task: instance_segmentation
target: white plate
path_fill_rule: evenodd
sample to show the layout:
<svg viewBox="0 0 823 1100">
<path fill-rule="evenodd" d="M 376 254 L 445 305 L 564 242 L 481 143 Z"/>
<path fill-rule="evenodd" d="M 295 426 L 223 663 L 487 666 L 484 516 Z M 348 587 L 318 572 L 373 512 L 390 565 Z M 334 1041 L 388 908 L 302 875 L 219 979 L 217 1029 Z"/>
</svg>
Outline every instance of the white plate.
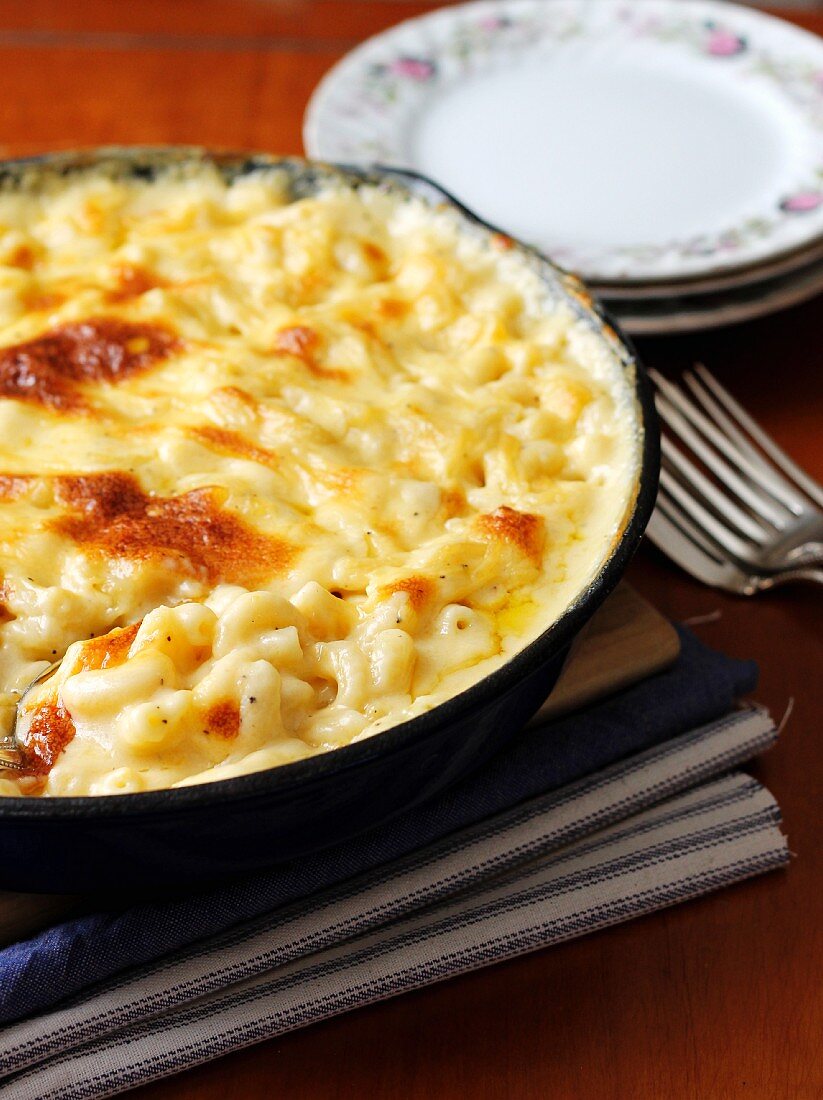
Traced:
<svg viewBox="0 0 823 1100">
<path fill-rule="evenodd" d="M 443 184 L 483 217 L 543 249 L 562 264 L 594 280 L 667 280 L 702 276 L 771 259 L 823 235 L 823 41 L 763 13 L 712 0 L 481 0 L 410 20 L 364 43 L 335 66 L 319 85 L 308 108 L 303 139 L 309 156 L 351 163 L 381 162 L 416 169 Z"/>
<path fill-rule="evenodd" d="M 662 300 L 658 298 L 616 299 L 610 300 L 607 293 L 599 295 L 604 305 L 623 330 L 635 336 L 654 335 L 668 335 L 705 330 L 749 321 L 797 305 L 823 293 L 823 259 L 817 259 L 802 269 L 786 275 L 765 279 L 754 285 L 723 293 L 685 295 Z"/>
<path fill-rule="evenodd" d="M 789 275 L 809 266 L 814 261 L 823 259 L 823 239 L 819 239 L 807 247 L 755 265 L 723 272 L 701 278 L 668 282 L 655 281 L 641 282 L 630 281 L 607 283 L 588 282 L 589 288 L 603 298 L 632 299 L 642 298 L 669 299 L 687 295 L 723 294 L 727 292 L 760 284 L 765 280 L 781 275 Z"/>
</svg>

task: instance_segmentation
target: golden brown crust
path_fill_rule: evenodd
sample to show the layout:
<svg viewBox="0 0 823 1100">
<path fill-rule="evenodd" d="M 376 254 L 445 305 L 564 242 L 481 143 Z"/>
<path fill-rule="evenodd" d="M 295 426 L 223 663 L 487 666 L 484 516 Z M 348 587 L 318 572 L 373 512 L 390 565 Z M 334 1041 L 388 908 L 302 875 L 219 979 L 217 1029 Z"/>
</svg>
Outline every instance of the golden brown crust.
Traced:
<svg viewBox="0 0 823 1100">
<path fill-rule="evenodd" d="M 468 503 L 464 490 L 458 486 L 441 490 L 441 505 L 447 517 L 450 518 L 465 515 L 468 509 Z"/>
<path fill-rule="evenodd" d="M 139 622 L 120 629 L 116 629 L 97 638 L 91 639 L 83 645 L 78 662 L 72 672 L 95 670 L 115 667 L 125 662 L 131 645 L 141 626 Z"/>
<path fill-rule="evenodd" d="M 0 576 L 0 625 L 6 622 L 12 621 L 15 617 L 7 606 L 6 601 L 10 594 L 10 590 L 6 581 Z"/>
<path fill-rule="evenodd" d="M 68 712 L 60 702 L 47 702 L 39 706 L 33 711 L 30 723 L 22 735 L 23 761 L 24 767 L 28 775 L 42 776 L 47 775 L 60 755 L 75 736 L 75 726 Z"/>
<path fill-rule="evenodd" d="M 36 254 L 32 247 L 25 244 L 21 244 L 15 248 L 13 252 L 4 261 L 7 265 L 22 270 L 31 271 L 35 265 L 37 259 Z"/>
<path fill-rule="evenodd" d="M 523 513 L 504 505 L 489 514 L 478 516 L 478 525 L 483 533 L 488 536 L 515 546 L 525 555 L 539 565 L 541 561 L 545 539 L 544 521 L 541 517 L 528 513 Z"/>
<path fill-rule="evenodd" d="M 168 328 L 159 325 L 130 323 L 116 318 L 101 317 L 57 327 L 30 341 L 0 349 L 0 396 L 42 405 L 56 411 L 86 411 L 87 403 L 77 384 L 91 382 L 115 383 L 146 370 L 170 355 L 180 347 L 178 339 Z"/>
<path fill-rule="evenodd" d="M 232 398 L 254 413 L 258 413 L 259 409 L 259 404 L 256 398 L 246 390 L 236 385 L 228 385 L 219 387 L 214 391 L 215 395 L 223 395 Z"/>
<path fill-rule="evenodd" d="M 388 257 L 385 251 L 373 241 L 363 240 L 361 246 L 366 257 L 371 264 L 384 268 L 388 266 Z"/>
<path fill-rule="evenodd" d="M 60 292 L 52 291 L 45 291 L 41 288 L 33 287 L 21 294 L 21 303 L 27 312 L 42 312 L 56 309 L 66 301 L 66 296 Z"/>
<path fill-rule="evenodd" d="M 387 298 L 380 301 L 377 308 L 381 316 L 389 320 L 399 320 L 406 316 L 411 310 L 411 306 L 406 302 L 401 299 Z"/>
<path fill-rule="evenodd" d="M 0 501 L 12 501 L 18 499 L 28 491 L 32 479 L 30 475 L 0 474 Z"/>
<path fill-rule="evenodd" d="M 131 301 L 156 288 L 167 287 L 167 283 L 157 275 L 145 268 L 135 265 L 123 265 L 116 270 L 117 285 L 106 293 L 106 299 L 111 303 L 119 304 Z"/>
<path fill-rule="evenodd" d="M 316 331 L 307 326 L 299 325 L 286 327 L 278 332 L 275 339 L 274 352 L 278 355 L 287 355 L 300 360 L 314 377 L 347 382 L 349 376 L 346 371 L 326 368 L 317 361 L 317 356 L 320 346 L 320 338 Z"/>
<path fill-rule="evenodd" d="M 238 457 L 250 460 L 275 469 L 279 464 L 278 456 L 273 452 L 251 443 L 241 433 L 211 425 L 203 425 L 190 428 L 189 433 L 192 437 L 212 450 L 231 457 Z"/>
<path fill-rule="evenodd" d="M 432 598 L 435 592 L 434 582 L 430 578 L 423 576 L 410 576 L 399 580 L 386 586 L 381 591 L 388 595 L 400 592 L 405 593 L 413 610 L 421 611 Z"/>
<path fill-rule="evenodd" d="M 136 560 L 175 558 L 179 570 L 214 583 L 228 582 L 244 584 L 256 584 L 283 572 L 295 557 L 296 549 L 281 539 L 256 532 L 238 516 L 220 507 L 213 489 L 206 488 L 171 497 L 157 497 L 146 494 L 133 476 L 122 471 L 55 478 L 57 500 L 68 507 L 68 513 L 52 521 L 52 529 L 102 557 Z"/>
<path fill-rule="evenodd" d="M 204 732 L 217 736 L 225 740 L 233 740 L 239 735 L 241 717 L 239 707 L 235 701 L 228 699 L 211 706 L 204 714 Z"/>
</svg>

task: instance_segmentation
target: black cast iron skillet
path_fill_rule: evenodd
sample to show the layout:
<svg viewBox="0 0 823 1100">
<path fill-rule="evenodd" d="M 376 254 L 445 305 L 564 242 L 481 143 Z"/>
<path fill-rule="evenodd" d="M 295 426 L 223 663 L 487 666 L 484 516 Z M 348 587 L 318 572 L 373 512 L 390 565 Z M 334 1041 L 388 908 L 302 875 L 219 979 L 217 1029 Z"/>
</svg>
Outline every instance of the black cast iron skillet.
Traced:
<svg viewBox="0 0 823 1100">
<path fill-rule="evenodd" d="M 393 815 L 440 792 L 502 748 L 538 708 L 555 682 L 572 640 L 619 580 L 638 544 L 654 505 L 659 467 L 659 439 L 650 387 L 631 347 L 577 279 L 559 269 L 534 250 L 515 242 L 514 246 L 545 282 L 549 299 L 566 301 L 601 337 L 622 366 L 636 402 L 639 426 L 637 487 L 621 534 L 597 573 L 560 618 L 495 672 L 436 708 L 368 740 L 270 770 L 201 785 L 137 794 L 46 799 L 0 798 L 0 888 L 58 892 L 175 888 L 248 872 L 309 853 L 377 826 Z M 332 178 L 355 188 L 376 184 L 401 200 L 412 192 L 433 206 L 450 205 L 458 210 L 466 231 L 487 240 L 497 232 L 426 178 L 385 168 L 366 170 L 254 155 L 212 154 L 199 149 L 139 148 L 64 154 L 0 164 L 0 187 L 15 188 L 24 176 L 41 171 L 69 175 L 95 165 L 118 177 L 150 178 L 168 165 L 207 160 L 229 179 L 275 164 L 283 168 L 294 199 L 312 195 Z"/>
</svg>

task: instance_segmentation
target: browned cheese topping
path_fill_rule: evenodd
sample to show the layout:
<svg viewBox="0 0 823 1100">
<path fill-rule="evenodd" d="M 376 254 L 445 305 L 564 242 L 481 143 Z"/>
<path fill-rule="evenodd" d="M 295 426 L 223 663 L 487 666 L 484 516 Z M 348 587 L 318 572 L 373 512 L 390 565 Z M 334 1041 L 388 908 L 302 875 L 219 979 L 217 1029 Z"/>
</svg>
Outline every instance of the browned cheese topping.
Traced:
<svg viewBox="0 0 823 1100">
<path fill-rule="evenodd" d="M 206 488 L 171 497 L 157 497 L 146 494 L 133 476 L 122 472 L 56 478 L 56 496 L 70 511 L 52 522 L 53 529 L 91 551 L 109 557 L 129 559 L 175 558 L 177 568 L 215 583 L 225 582 L 253 584 L 285 570 L 294 557 L 294 548 L 278 538 L 257 532 L 236 515 L 220 507 L 218 490 Z"/>
<path fill-rule="evenodd" d="M 178 340 L 167 328 L 157 325 L 131 323 L 112 318 L 97 318 L 75 324 L 66 324 L 30 341 L 0 349 L 0 396 L 34 403 L 59 411 L 81 411 L 89 404 L 80 384 L 92 382 L 115 383 L 148 369 L 174 352 L 179 346 Z"/>
<path fill-rule="evenodd" d="M 30 721 L 26 728 L 23 743 L 23 761 L 27 775 L 44 776 L 49 773 L 57 759 L 74 737 L 76 732 L 73 721 L 62 703 L 47 702 L 39 705 L 33 713 Z"/>
<path fill-rule="evenodd" d="M 545 538 L 544 522 L 541 517 L 530 514 L 523 513 L 504 505 L 490 514 L 479 516 L 478 523 L 480 529 L 489 536 L 515 546 L 536 563 L 540 561 L 543 550 Z"/>
</svg>

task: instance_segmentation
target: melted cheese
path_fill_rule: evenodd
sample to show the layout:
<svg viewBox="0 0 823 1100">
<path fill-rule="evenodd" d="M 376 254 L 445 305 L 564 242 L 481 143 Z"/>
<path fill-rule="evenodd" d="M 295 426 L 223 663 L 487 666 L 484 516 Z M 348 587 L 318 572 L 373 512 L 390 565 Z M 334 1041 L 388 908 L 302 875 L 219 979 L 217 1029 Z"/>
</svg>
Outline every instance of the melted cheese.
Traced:
<svg viewBox="0 0 823 1100">
<path fill-rule="evenodd" d="M 27 185 L 0 193 L 0 698 L 9 708 L 46 663 L 65 657 L 58 674 L 25 696 L 20 723 L 29 775 L 0 779 L 0 794 L 64 795 L 136 791 L 220 778 L 282 763 L 368 737 L 435 706 L 492 671 L 558 617 L 598 568 L 623 526 L 636 484 L 638 430 L 629 387 L 609 347 L 564 305 L 548 300 L 540 279 L 504 240 L 468 233 L 457 216 L 365 186 L 357 192 L 332 184 L 313 197 L 291 202 L 278 169 L 259 170 L 230 182 L 203 166 L 127 182 L 90 170 L 64 178 L 36 175 Z"/>
</svg>

